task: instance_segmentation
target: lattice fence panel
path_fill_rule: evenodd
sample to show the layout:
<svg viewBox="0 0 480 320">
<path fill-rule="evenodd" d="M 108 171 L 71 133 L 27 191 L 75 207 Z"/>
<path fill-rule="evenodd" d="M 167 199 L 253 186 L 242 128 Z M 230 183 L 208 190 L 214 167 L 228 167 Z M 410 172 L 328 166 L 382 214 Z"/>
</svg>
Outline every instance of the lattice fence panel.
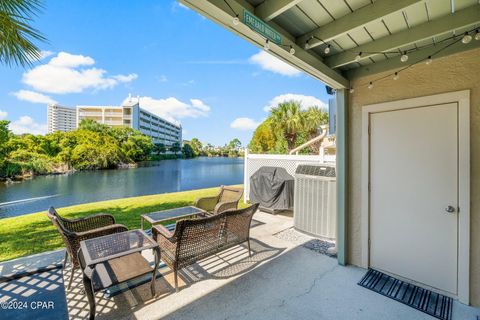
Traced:
<svg viewBox="0 0 480 320">
<path fill-rule="evenodd" d="M 270 155 L 250 154 L 246 154 L 245 157 L 244 190 L 245 201 L 249 201 L 250 183 L 250 177 L 260 168 L 265 166 L 276 167 L 280 167 L 285 168 L 290 175 L 294 176 L 298 164 L 307 164 L 305 163 L 317 164 L 322 163 L 322 158 L 318 156 L 290 155 Z"/>
</svg>

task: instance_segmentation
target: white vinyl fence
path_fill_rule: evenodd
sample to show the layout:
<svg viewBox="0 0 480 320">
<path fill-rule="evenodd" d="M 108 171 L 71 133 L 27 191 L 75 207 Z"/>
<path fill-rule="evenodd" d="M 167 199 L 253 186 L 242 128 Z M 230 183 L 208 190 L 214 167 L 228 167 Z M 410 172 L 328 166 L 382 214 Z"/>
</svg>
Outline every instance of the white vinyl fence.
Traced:
<svg viewBox="0 0 480 320">
<path fill-rule="evenodd" d="M 335 164 L 335 156 L 307 155 L 282 155 L 260 154 L 249 154 L 248 149 L 246 149 L 244 159 L 244 198 L 245 202 L 249 200 L 250 182 L 250 178 L 260 167 L 267 166 L 280 167 L 285 168 L 288 173 L 293 176 L 295 175 L 295 171 L 298 165 L 307 163 L 320 164 L 324 163 Z"/>
</svg>

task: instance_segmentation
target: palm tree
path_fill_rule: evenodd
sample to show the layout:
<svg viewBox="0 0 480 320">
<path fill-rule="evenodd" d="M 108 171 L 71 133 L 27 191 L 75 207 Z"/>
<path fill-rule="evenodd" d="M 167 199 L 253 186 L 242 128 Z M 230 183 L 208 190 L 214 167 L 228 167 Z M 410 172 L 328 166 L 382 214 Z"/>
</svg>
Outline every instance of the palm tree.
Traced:
<svg viewBox="0 0 480 320">
<path fill-rule="evenodd" d="M 309 134 L 309 138 L 313 138 L 319 135 L 318 131 L 321 125 L 328 124 L 329 119 L 328 112 L 322 110 L 316 106 L 312 106 L 307 109 L 305 113 L 305 129 Z"/>
<path fill-rule="evenodd" d="M 308 108 L 305 112 L 305 126 L 304 130 L 308 135 L 308 140 L 311 140 L 319 135 L 319 130 L 322 125 L 328 124 L 329 117 L 328 112 L 321 110 L 318 106 L 313 106 Z M 318 154 L 321 142 L 310 145 L 311 153 Z"/>
<path fill-rule="evenodd" d="M 35 28 L 29 25 L 35 16 L 39 13 L 42 7 L 42 0 L 0 0 L 0 63 L 10 66 L 14 64 L 25 67 L 30 65 L 41 58 L 41 54 L 39 49 L 34 43 L 34 41 L 47 41 Z"/>
<path fill-rule="evenodd" d="M 305 117 L 301 110 L 300 103 L 296 101 L 290 101 L 281 103 L 276 107 L 271 110 L 272 125 L 273 129 L 277 132 L 281 132 L 287 142 L 288 152 L 295 148 L 295 145 L 298 134 L 305 126 Z"/>
</svg>

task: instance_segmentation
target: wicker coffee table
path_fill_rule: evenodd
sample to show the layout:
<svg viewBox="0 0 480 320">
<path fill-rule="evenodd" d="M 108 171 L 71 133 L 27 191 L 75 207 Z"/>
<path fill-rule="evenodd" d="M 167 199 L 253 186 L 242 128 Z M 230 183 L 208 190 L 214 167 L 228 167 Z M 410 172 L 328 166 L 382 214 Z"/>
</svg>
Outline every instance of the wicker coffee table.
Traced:
<svg viewBox="0 0 480 320">
<path fill-rule="evenodd" d="M 152 296 L 155 296 L 155 283 L 156 275 L 160 260 L 160 250 L 157 243 L 141 230 L 132 230 L 81 241 L 78 256 L 83 274 L 83 282 L 90 306 L 90 319 L 93 320 L 95 316 L 95 292 L 102 290 L 147 274 L 152 274 L 152 279 L 150 284 Z M 141 255 L 141 251 L 149 249 L 153 250 L 155 261 L 153 269 L 147 260 Z"/>
<path fill-rule="evenodd" d="M 152 225 L 158 224 L 167 221 L 176 220 L 193 216 L 197 216 L 199 215 L 204 216 L 209 215 L 209 213 L 199 208 L 192 206 L 183 207 L 165 210 L 160 211 L 141 215 L 141 229 L 144 230 L 144 221 L 148 222 Z"/>
</svg>

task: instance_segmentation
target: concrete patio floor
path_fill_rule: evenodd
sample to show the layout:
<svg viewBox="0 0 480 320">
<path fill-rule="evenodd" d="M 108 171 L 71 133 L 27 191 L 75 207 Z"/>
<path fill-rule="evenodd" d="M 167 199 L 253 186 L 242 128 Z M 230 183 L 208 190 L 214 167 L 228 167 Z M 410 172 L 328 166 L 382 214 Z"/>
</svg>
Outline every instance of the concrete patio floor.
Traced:
<svg viewBox="0 0 480 320">
<path fill-rule="evenodd" d="M 278 236 L 292 227 L 292 218 L 280 215 L 274 216 L 260 212 L 255 214 L 251 233 L 253 254 L 250 258 L 245 247 L 240 246 L 230 249 L 183 270 L 180 274 L 182 289 L 179 293 L 174 293 L 172 272 L 166 267 L 161 268 L 162 277 L 156 281 L 157 295 L 156 299 L 151 298 L 148 284 L 142 285 L 109 298 L 97 293 L 97 319 L 276 319 L 383 319 L 436 319 L 428 315 L 378 294 L 356 285 L 367 270 L 351 266 L 344 267 L 338 265 L 336 259 L 318 253 L 301 246 L 311 238 L 300 233 L 290 232 L 288 237 Z M 82 287 L 80 273 L 77 271 L 72 290 L 67 291 L 67 300 L 70 319 L 86 319 L 88 312 L 88 303 L 81 291 Z M 480 315 L 480 309 L 469 307 L 454 301 L 453 320 L 477 320 Z M 61 258 L 63 251 L 49 254 L 53 260 Z M 64 273 L 65 283 L 68 283 L 69 267 Z M 0 271 L 9 270 L 4 264 Z"/>
</svg>

